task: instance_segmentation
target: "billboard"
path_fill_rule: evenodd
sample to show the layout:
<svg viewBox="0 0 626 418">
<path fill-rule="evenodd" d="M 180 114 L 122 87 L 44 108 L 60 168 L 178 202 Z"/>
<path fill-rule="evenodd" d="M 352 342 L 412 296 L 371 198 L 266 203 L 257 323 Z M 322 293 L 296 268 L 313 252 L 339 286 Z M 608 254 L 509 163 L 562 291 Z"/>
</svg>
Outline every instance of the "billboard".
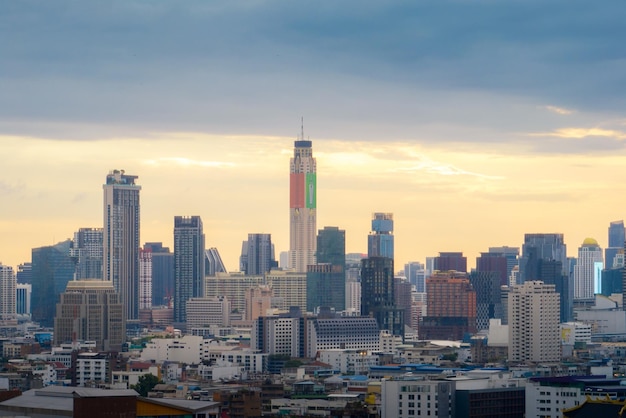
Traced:
<svg viewBox="0 0 626 418">
<path fill-rule="evenodd" d="M 303 208 L 305 204 L 305 189 L 304 184 L 305 180 L 304 173 L 290 173 L 290 208 Z"/>
<path fill-rule="evenodd" d="M 312 209 L 316 209 L 316 173 L 306 173 L 306 207 Z"/>
</svg>

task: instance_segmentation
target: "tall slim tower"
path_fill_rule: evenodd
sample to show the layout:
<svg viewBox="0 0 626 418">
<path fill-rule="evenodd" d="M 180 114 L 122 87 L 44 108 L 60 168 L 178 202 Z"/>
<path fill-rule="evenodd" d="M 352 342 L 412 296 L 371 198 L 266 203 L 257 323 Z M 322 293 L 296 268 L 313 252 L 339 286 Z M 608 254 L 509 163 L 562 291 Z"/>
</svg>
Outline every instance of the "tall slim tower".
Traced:
<svg viewBox="0 0 626 418">
<path fill-rule="evenodd" d="M 368 237 L 368 257 L 385 257 L 394 259 L 394 246 L 393 223 L 393 213 L 374 213 L 372 217 L 371 227 L 372 231 Z"/>
<path fill-rule="evenodd" d="M 115 290 L 119 293 L 121 301 L 124 306 L 126 320 L 133 320 L 138 319 L 139 283 L 140 215 L 140 205 L 139 194 L 141 187 L 135 183 L 138 176 L 126 175 L 124 170 L 113 170 L 106 176 L 106 182 L 103 186 L 104 194 L 103 276 L 103 280 L 112 281 Z"/>
<path fill-rule="evenodd" d="M 186 302 L 192 298 L 205 297 L 204 283 L 205 238 L 201 218 L 197 216 L 185 217 L 176 215 L 174 229 L 174 261 L 175 281 L 174 304 L 174 322 L 186 322 Z"/>
<path fill-rule="evenodd" d="M 290 236 L 289 267 L 297 272 L 304 273 L 308 270 L 306 266 L 315 264 L 316 240 L 316 161 L 312 154 L 312 142 L 305 140 L 303 133 L 301 139 L 294 142 L 294 155 L 290 162 Z"/>
<path fill-rule="evenodd" d="M 12 267 L 2 265 L 0 262 L 0 324 L 7 324 L 11 322 L 16 322 L 17 317 L 16 314 L 16 287 L 17 281 Z"/>
<path fill-rule="evenodd" d="M 582 244 L 578 251 L 578 260 L 574 270 L 575 289 L 574 296 L 574 300 L 593 300 L 595 294 L 600 292 L 600 278 L 603 267 L 603 253 L 596 240 L 592 238 L 586 238 Z"/>
</svg>

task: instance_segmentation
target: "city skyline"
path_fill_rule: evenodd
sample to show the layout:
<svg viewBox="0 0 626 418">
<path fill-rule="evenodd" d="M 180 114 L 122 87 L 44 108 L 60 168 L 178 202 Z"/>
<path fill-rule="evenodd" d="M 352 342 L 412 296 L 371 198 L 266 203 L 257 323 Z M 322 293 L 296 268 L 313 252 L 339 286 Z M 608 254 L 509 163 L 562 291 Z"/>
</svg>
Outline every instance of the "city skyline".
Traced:
<svg viewBox="0 0 626 418">
<path fill-rule="evenodd" d="M 0 195 L 5 203 L 0 211 L 0 262 L 13 267 L 30 260 L 31 249 L 60 243 L 80 228 L 101 228 L 101 175 L 116 167 L 138 176 L 142 191 L 141 242 L 161 242 L 172 248 L 171 217 L 192 212 L 203 218 L 207 247 L 218 247 L 228 269 L 235 271 L 242 241 L 250 232 L 271 233 L 278 254 L 289 249 L 289 182 L 286 174 L 304 116 L 305 140 L 312 140 L 317 166 L 317 229 L 334 225 L 346 231 L 346 251 L 366 253 L 370 219 L 374 212 L 394 213 L 395 266 L 449 252 L 462 251 L 473 267 L 475 257 L 492 246 L 522 247 L 525 233 L 563 233 L 570 257 L 585 238 L 594 238 L 605 250 L 609 222 L 626 218 L 621 175 L 626 158 L 624 61 L 620 59 L 624 7 L 615 0 L 596 4 L 558 1 L 549 4 L 533 1 L 513 4 L 456 2 L 383 4 L 354 2 L 285 5 L 267 1 L 242 4 L 165 1 L 150 5 L 129 1 L 110 8 L 95 4 L 58 3 L 44 6 L 26 2 L 0 5 L 0 25 L 12 42 L 0 44 L 0 53 L 7 64 L 0 73 L 0 148 L 5 159 L 0 167 Z"/>
</svg>

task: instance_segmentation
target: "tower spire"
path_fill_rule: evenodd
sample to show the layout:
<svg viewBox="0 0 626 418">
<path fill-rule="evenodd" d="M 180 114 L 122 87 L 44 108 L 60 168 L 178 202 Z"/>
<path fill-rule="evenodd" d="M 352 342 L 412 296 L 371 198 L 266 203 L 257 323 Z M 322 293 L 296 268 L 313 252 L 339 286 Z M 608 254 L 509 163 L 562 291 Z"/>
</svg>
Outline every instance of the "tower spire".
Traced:
<svg viewBox="0 0 626 418">
<path fill-rule="evenodd" d="M 303 116 L 301 116 L 301 138 L 299 139 L 304 140 L 304 135 L 303 120 Z"/>
</svg>

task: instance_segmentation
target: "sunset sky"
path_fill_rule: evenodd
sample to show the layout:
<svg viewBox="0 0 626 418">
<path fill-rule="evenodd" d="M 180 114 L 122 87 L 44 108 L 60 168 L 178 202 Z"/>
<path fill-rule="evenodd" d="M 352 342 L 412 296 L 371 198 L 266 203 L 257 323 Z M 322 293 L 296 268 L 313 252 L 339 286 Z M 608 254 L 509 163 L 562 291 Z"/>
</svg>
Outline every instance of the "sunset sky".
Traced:
<svg viewBox="0 0 626 418">
<path fill-rule="evenodd" d="M 242 241 L 251 232 L 270 232 L 278 252 L 288 250 L 288 214 L 289 160 L 304 117 L 305 138 L 312 140 L 318 173 L 318 229 L 334 225 L 346 230 L 348 252 L 365 252 L 372 212 L 394 212 L 397 271 L 407 260 L 421 261 L 442 251 L 463 251 L 472 267 L 476 256 L 490 246 L 521 246 L 525 232 L 563 232 L 571 256 L 587 236 L 606 246 L 608 222 L 624 218 L 626 211 L 626 52 L 626 6 L 621 1 L 410 1 L 388 2 L 348 1 L 254 1 L 0 2 L 0 263 L 13 266 L 30 260 L 31 249 L 69 239 L 79 227 L 102 227 L 102 185 L 109 170 L 120 169 L 138 176 L 141 189 L 141 242 L 162 241 L 171 247 L 174 215 L 201 215 L 208 245 L 219 249 L 229 270 L 237 270 Z"/>
</svg>

